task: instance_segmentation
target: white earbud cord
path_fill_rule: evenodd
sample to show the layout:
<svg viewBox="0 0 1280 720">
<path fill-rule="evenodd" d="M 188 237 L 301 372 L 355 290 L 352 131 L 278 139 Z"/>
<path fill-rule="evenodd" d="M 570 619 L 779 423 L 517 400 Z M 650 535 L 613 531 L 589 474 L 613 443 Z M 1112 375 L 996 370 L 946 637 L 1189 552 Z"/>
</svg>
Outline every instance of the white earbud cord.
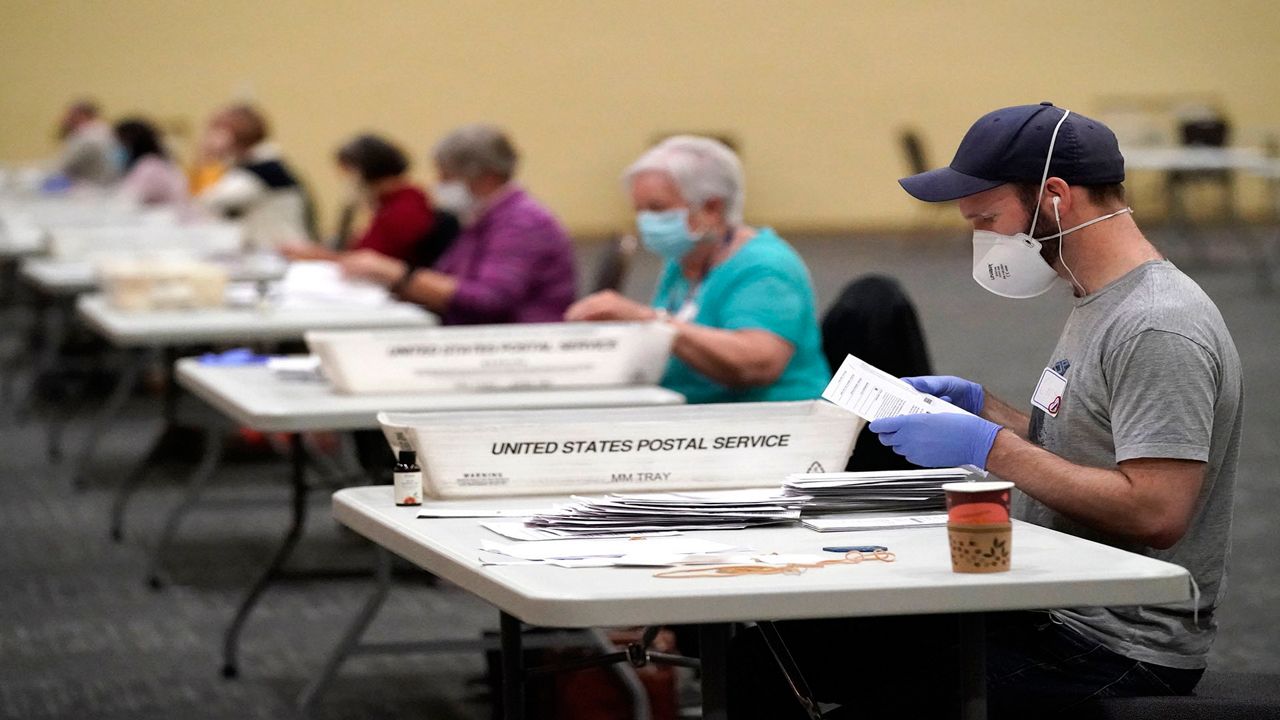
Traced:
<svg viewBox="0 0 1280 720">
<path fill-rule="evenodd" d="M 1031 225 L 1028 231 L 1028 235 L 1034 237 L 1036 224 L 1040 207 L 1040 202 L 1043 197 L 1044 190 L 1046 185 L 1057 136 L 1062 125 L 1070 114 L 1071 110 L 1064 110 L 1064 114 L 1055 126 L 1050 142 L 1037 197 L 1036 204 Z"/>
</svg>

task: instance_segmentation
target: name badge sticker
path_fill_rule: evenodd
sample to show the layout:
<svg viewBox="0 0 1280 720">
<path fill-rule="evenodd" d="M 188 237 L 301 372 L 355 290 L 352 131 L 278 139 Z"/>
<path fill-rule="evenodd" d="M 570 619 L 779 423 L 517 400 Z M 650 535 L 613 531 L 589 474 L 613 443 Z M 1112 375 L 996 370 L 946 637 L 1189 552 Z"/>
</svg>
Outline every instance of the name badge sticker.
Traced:
<svg viewBox="0 0 1280 720">
<path fill-rule="evenodd" d="M 1034 392 L 1031 401 L 1034 406 L 1039 408 L 1051 417 L 1056 417 L 1061 407 L 1067 381 L 1065 377 L 1051 368 L 1045 368 Z"/>
</svg>

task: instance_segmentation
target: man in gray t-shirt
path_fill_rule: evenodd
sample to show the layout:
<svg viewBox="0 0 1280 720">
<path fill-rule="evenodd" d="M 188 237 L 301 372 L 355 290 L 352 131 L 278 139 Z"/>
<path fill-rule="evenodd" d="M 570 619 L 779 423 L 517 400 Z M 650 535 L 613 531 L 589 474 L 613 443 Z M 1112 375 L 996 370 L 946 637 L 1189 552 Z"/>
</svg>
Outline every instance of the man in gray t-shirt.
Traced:
<svg viewBox="0 0 1280 720">
<path fill-rule="evenodd" d="M 1196 607 L 1174 606 L 1072 609 L 1055 612 L 1064 623 L 1124 656 L 1174 668 L 1202 669 L 1216 626 L 1213 614 L 1224 578 L 1232 515 L 1232 497 L 1243 413 L 1240 360 L 1217 307 L 1193 281 L 1167 261 L 1152 260 L 1077 301 L 1047 366 L 1067 379 L 1056 416 L 1033 405 L 1028 439 L 1064 459 L 1083 466 L 1106 468 L 1147 458 L 1187 460 L 1203 471 L 1194 510 L 1181 537 L 1166 549 L 1090 527 L 1021 492 L 1015 496 L 1014 513 L 1020 519 L 1178 564 L 1189 571 L 1201 591 Z"/>
<path fill-rule="evenodd" d="M 1040 378 L 1028 413 L 989 395 L 979 384 L 946 375 L 906 379 L 918 389 L 947 399 L 973 413 L 904 416 L 871 423 L 881 440 L 916 464 L 934 467 L 973 464 L 1015 484 L 1014 514 L 1021 519 L 1180 565 L 1190 572 L 1199 590 L 1193 602 L 1170 606 L 1057 609 L 1043 626 L 1024 627 L 1015 643 L 993 640 L 992 694 L 1049 699 L 1065 708 L 1097 696 L 1188 693 L 1202 673 L 1215 629 L 1213 614 L 1224 585 L 1243 409 L 1241 366 L 1233 341 L 1217 308 L 1195 283 L 1166 260 L 1144 237 L 1125 204 L 1123 160 L 1113 133 L 1099 122 L 1044 103 L 995 110 L 973 124 L 950 166 L 901 180 L 911 195 L 926 201 L 954 201 L 974 229 L 973 278 L 987 290 L 1010 298 L 1034 298 L 1062 280 L 1070 283 L 1078 299 Z M 1052 651 L 1027 650 L 1055 643 Z"/>
</svg>

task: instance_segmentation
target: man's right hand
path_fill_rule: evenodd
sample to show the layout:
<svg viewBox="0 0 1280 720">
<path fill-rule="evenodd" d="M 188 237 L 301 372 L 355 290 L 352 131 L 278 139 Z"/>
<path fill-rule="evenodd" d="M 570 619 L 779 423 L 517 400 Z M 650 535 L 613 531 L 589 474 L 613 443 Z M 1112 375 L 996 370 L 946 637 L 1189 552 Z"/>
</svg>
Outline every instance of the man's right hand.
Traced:
<svg viewBox="0 0 1280 720">
<path fill-rule="evenodd" d="M 976 415 L 980 414 L 984 405 L 984 391 L 981 385 L 955 376 L 930 376 L 905 377 L 901 379 L 917 390 L 937 397 Z"/>
</svg>

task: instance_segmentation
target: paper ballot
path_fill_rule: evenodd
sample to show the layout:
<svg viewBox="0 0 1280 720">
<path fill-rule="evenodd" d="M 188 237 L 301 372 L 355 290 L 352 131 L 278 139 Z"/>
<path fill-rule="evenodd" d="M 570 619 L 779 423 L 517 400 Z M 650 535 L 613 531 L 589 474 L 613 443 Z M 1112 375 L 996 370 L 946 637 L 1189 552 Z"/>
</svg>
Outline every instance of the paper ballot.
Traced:
<svg viewBox="0 0 1280 720">
<path fill-rule="evenodd" d="M 965 410 L 941 399 L 919 391 L 904 381 L 880 370 L 852 355 L 848 355 L 823 393 L 823 398 L 855 414 L 869 422 L 883 418 L 926 413 L 969 413 Z M 985 477 L 987 471 L 971 466 L 965 467 Z"/>
<path fill-rule="evenodd" d="M 822 397 L 870 422 L 879 419 L 903 415 L 927 413 L 966 413 L 967 411 L 938 398 L 918 391 L 907 383 L 849 354 L 823 393 Z"/>
</svg>

